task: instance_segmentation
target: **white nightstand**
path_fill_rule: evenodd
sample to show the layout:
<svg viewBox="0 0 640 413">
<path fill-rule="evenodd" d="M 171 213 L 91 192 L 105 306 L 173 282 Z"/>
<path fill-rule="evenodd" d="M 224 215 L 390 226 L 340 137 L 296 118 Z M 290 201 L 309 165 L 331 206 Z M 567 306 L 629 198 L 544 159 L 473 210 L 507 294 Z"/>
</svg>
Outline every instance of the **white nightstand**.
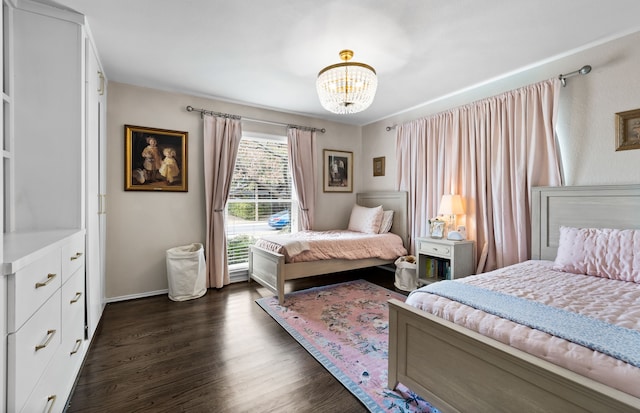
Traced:
<svg viewBox="0 0 640 413">
<path fill-rule="evenodd" d="M 454 279 L 464 277 L 473 274 L 475 270 L 475 242 L 471 240 L 455 241 L 444 239 L 438 239 L 426 237 L 417 238 L 416 246 L 417 252 L 417 270 L 418 282 L 421 284 L 427 284 L 446 279 Z"/>
</svg>

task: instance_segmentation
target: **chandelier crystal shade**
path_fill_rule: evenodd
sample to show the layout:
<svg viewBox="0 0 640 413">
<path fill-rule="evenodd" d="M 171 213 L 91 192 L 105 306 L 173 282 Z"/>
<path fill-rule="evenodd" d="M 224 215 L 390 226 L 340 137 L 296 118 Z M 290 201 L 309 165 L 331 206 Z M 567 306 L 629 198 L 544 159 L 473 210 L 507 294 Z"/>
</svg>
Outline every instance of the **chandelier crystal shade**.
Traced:
<svg viewBox="0 0 640 413">
<path fill-rule="evenodd" d="M 371 105 L 375 96 L 378 82 L 375 70 L 370 66 L 363 63 L 349 62 L 353 55 L 353 50 L 342 50 L 339 54 L 343 62 L 326 67 L 319 72 L 316 84 L 318 96 L 322 105 L 326 110 L 338 114 L 349 114 L 363 111 Z"/>
</svg>

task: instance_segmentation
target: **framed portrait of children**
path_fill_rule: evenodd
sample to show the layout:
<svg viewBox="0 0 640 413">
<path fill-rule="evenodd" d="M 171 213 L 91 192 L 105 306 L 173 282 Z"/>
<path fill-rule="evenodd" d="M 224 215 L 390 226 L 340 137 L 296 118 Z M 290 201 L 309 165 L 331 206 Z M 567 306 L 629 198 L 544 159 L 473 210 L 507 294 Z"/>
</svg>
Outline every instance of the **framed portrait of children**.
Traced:
<svg viewBox="0 0 640 413">
<path fill-rule="evenodd" d="M 161 191 L 188 192 L 187 167 L 187 146 L 188 132 L 161 129 L 129 125 L 125 125 L 125 191 Z"/>
<path fill-rule="evenodd" d="M 353 192 L 353 153 L 349 152 L 334 150 L 328 150 L 326 148 L 323 152 L 323 192 Z"/>
</svg>

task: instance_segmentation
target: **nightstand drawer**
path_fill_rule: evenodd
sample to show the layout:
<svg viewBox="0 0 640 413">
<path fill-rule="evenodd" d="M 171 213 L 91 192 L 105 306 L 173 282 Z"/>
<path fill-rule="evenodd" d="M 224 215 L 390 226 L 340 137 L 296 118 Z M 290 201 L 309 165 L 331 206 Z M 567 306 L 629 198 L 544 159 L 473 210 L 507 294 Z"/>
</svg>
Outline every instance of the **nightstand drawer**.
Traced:
<svg viewBox="0 0 640 413">
<path fill-rule="evenodd" d="M 438 244 L 426 241 L 420 241 L 419 246 L 419 253 L 431 255 L 441 257 L 447 258 L 451 257 L 452 253 L 452 248 L 446 245 Z"/>
</svg>

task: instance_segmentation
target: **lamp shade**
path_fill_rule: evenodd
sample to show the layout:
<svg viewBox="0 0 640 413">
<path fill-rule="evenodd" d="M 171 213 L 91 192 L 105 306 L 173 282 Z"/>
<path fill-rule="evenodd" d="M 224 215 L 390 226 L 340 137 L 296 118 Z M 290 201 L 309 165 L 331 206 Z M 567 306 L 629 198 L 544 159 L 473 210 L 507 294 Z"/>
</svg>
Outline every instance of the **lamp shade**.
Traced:
<svg viewBox="0 0 640 413">
<path fill-rule="evenodd" d="M 343 62 L 326 67 L 319 72 L 316 83 L 317 92 L 322 106 L 328 111 L 339 114 L 347 114 L 361 112 L 370 106 L 375 96 L 378 82 L 375 70 L 370 66 L 363 63 L 352 62 L 348 61 L 353 57 L 353 50 L 341 50 L 340 55 Z"/>
<path fill-rule="evenodd" d="M 460 215 L 465 213 L 463 208 L 461 196 L 459 195 L 447 194 L 442 196 L 438 212 L 441 215 Z"/>
</svg>

